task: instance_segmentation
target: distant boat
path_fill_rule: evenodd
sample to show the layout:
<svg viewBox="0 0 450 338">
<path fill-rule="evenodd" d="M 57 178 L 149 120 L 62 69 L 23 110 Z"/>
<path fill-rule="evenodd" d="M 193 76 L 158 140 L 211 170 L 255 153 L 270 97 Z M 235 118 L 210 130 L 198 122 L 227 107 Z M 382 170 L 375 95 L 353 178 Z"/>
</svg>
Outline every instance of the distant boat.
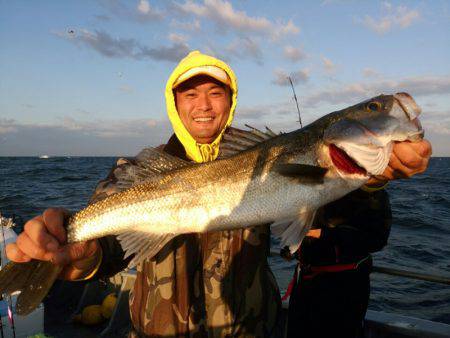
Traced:
<svg viewBox="0 0 450 338">
<path fill-rule="evenodd" d="M 47 155 L 42 155 L 38 157 L 41 159 L 47 159 L 50 157 Z"/>
</svg>

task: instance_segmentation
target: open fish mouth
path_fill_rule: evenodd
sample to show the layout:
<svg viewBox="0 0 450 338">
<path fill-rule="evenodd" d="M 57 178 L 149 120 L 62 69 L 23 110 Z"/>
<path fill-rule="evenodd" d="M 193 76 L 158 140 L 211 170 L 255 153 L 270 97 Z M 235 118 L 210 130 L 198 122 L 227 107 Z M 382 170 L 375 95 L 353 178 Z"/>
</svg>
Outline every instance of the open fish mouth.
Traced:
<svg viewBox="0 0 450 338">
<path fill-rule="evenodd" d="M 362 167 L 351 157 L 343 150 L 334 144 L 329 144 L 329 154 L 332 161 L 335 167 L 340 171 L 347 174 L 356 174 L 366 176 L 368 175 L 367 171 Z"/>
</svg>

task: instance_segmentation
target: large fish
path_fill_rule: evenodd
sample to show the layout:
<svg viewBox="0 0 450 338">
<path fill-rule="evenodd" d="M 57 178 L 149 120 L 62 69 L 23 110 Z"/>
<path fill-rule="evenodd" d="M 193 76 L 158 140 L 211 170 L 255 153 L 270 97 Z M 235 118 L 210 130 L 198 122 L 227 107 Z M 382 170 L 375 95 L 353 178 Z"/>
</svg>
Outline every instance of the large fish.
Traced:
<svg viewBox="0 0 450 338">
<path fill-rule="evenodd" d="M 67 239 L 69 243 L 89 240 L 112 234 L 117 235 L 127 256 L 134 255 L 130 265 L 135 265 L 144 259 L 153 257 L 169 240 L 180 234 L 234 229 L 272 223 L 272 232 L 281 238 L 281 246 L 289 246 L 292 252 L 297 249 L 310 226 L 318 208 L 341 197 L 365 184 L 371 176 L 382 174 L 388 164 L 394 141 L 417 140 L 424 136 L 418 117 L 420 110 L 411 96 L 403 92 L 393 95 L 381 95 L 340 111 L 331 113 L 297 131 L 279 135 L 267 132 L 230 129 L 221 145 L 221 159 L 203 164 L 195 164 L 181 160 L 151 148 L 146 149 L 137 156 L 138 165 L 129 167 L 118 179 L 118 186 L 122 191 L 90 205 L 72 216 L 67 225 Z M 48 262 L 32 261 L 26 264 L 9 263 L 0 273 L 0 293 L 9 293 L 15 290 L 21 290 L 16 309 L 19 314 L 29 313 L 44 297 L 60 270 Z"/>
</svg>

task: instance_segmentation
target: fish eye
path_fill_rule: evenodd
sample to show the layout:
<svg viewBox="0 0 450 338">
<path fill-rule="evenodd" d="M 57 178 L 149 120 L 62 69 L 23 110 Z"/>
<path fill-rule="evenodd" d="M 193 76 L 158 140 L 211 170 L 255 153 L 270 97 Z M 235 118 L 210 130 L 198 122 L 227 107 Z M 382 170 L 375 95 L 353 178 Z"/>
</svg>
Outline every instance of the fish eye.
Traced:
<svg viewBox="0 0 450 338">
<path fill-rule="evenodd" d="M 381 103 L 380 103 L 376 101 L 372 101 L 367 104 L 367 109 L 371 111 L 381 111 L 382 107 Z"/>
</svg>

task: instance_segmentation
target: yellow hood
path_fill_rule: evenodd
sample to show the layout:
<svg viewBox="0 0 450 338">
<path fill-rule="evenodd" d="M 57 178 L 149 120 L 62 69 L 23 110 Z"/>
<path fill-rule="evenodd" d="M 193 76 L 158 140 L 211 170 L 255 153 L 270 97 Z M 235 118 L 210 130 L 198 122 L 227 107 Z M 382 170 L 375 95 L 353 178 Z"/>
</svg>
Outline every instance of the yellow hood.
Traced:
<svg viewBox="0 0 450 338">
<path fill-rule="evenodd" d="M 174 70 L 167 81 L 165 93 L 167 112 L 175 133 L 177 137 L 184 147 L 186 151 L 187 156 L 194 161 L 199 163 L 211 161 L 217 158 L 219 151 L 219 144 L 225 129 L 230 126 L 234 117 L 234 113 L 237 101 L 237 82 L 235 74 L 227 64 L 220 60 L 210 56 L 203 54 L 198 51 L 193 51 L 183 58 Z M 225 126 L 218 137 L 211 144 L 198 144 L 185 128 L 180 118 L 176 108 L 173 90 L 173 85 L 182 74 L 191 69 L 199 66 L 215 66 L 224 70 L 230 78 L 230 84 L 232 100 L 229 117 Z"/>
</svg>

